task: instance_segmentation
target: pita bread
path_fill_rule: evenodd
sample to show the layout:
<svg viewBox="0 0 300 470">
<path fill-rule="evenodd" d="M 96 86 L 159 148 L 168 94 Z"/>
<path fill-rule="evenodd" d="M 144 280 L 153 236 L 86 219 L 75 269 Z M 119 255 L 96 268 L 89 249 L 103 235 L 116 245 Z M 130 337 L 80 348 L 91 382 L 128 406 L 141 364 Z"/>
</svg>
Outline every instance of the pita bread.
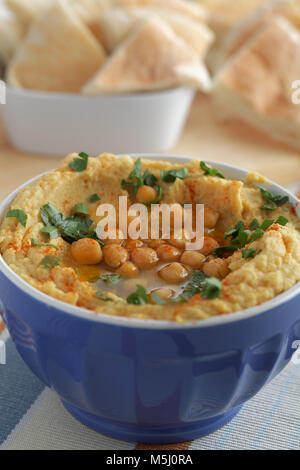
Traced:
<svg viewBox="0 0 300 470">
<path fill-rule="evenodd" d="M 202 5 L 184 0 L 112 0 L 114 5 L 120 7 L 139 7 L 143 6 L 154 7 L 163 7 L 178 13 L 198 20 L 205 21 L 208 19 L 206 8 L 205 10 Z"/>
<path fill-rule="evenodd" d="M 11 10 L 22 23 L 28 25 L 47 10 L 55 0 L 6 0 L 6 3 Z"/>
<path fill-rule="evenodd" d="M 111 8 L 111 0 L 70 0 L 72 6 L 78 15 L 84 23 L 90 30 L 95 37 L 104 45 L 104 40 L 101 29 L 99 24 L 99 20 L 103 14 Z"/>
<path fill-rule="evenodd" d="M 197 53 L 172 31 L 168 25 L 158 18 L 153 16 L 136 27 L 127 40 L 123 42 L 102 68 L 83 89 L 83 93 L 90 94 L 142 91 L 166 88 L 185 84 L 195 86 L 201 89 L 208 89 L 210 85 L 210 79 L 204 66 L 200 63 Z"/>
<path fill-rule="evenodd" d="M 15 52 L 20 43 L 22 37 L 24 33 L 22 25 L 18 22 L 16 18 L 10 11 L 0 10 L 0 62 L 5 66 L 11 58 Z"/>
<path fill-rule="evenodd" d="M 99 23 L 101 29 L 105 47 L 109 52 L 113 51 L 116 47 L 131 31 L 138 20 L 145 19 L 151 15 L 155 14 L 167 22 L 174 32 L 180 36 L 191 46 L 196 50 L 200 58 L 204 57 L 214 38 L 213 34 L 205 24 L 187 17 L 163 8 L 148 7 L 142 8 L 115 8 L 111 9 L 101 16 Z"/>
<path fill-rule="evenodd" d="M 38 19 L 31 29 L 29 33 L 9 65 L 7 73 L 7 82 L 16 87 L 43 91 L 68 92 L 80 92 L 82 87 L 96 72 L 106 60 L 106 56 L 102 47 L 76 15 L 66 0 L 59 0 L 47 13 Z"/>
<path fill-rule="evenodd" d="M 214 70 L 217 70 L 227 60 L 243 46 L 247 41 L 265 22 L 269 20 L 277 13 L 281 11 L 289 0 L 269 0 L 260 7 L 245 17 L 232 28 L 224 38 L 215 56 Z"/>
<path fill-rule="evenodd" d="M 285 18 L 279 17 L 268 21 L 263 25 L 258 30 L 220 72 L 217 77 L 213 92 L 213 99 L 218 111 L 218 115 L 223 119 L 233 119 L 238 118 L 266 132 L 276 140 L 289 143 L 300 148 L 300 107 L 292 103 L 292 82 L 300 78 L 300 58 L 299 54 L 300 42 L 300 33 Z"/>
</svg>

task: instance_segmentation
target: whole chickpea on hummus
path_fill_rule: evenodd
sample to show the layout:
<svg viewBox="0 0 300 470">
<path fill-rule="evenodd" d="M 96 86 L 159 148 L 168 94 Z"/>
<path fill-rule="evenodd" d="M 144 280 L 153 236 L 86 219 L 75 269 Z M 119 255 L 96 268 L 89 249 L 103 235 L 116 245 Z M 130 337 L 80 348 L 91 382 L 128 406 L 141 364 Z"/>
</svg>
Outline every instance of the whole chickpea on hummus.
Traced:
<svg viewBox="0 0 300 470">
<path fill-rule="evenodd" d="M 0 227 L 0 250 L 4 259 L 13 271 L 34 287 L 48 295 L 71 304 L 91 310 L 96 313 L 142 319 L 167 320 L 183 323 L 238 311 L 261 304 L 294 286 L 300 279 L 300 223 L 287 196 L 278 196 L 267 190 L 266 180 L 249 174 L 246 183 L 227 178 L 217 170 L 198 160 L 193 160 L 185 165 L 174 165 L 168 162 L 136 159 L 105 154 L 91 159 L 85 153 L 69 155 L 58 169 L 45 175 L 22 190 L 12 203 Z M 171 204 L 182 217 L 188 204 L 194 218 L 198 204 L 204 204 L 204 242 L 201 249 L 187 250 L 187 242 L 193 238 L 183 230 L 180 237 L 175 232 L 171 217 L 171 232 L 167 239 L 162 232 L 159 239 L 144 238 L 134 239 L 126 237 L 118 225 L 115 238 L 107 227 L 107 236 L 102 240 L 96 227 L 103 218 L 97 211 L 99 204 L 112 204 L 118 214 L 120 196 L 128 196 L 128 210 L 133 204 L 140 203 L 146 207 L 150 217 L 151 206 L 158 204 Z"/>
</svg>

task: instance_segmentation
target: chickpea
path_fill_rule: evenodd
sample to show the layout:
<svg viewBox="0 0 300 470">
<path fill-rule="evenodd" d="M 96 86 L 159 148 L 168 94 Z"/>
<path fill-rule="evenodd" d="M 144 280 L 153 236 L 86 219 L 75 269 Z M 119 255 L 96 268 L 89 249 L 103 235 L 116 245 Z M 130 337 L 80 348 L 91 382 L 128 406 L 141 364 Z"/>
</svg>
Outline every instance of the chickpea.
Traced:
<svg viewBox="0 0 300 470">
<path fill-rule="evenodd" d="M 161 245 L 165 244 L 167 242 L 164 240 L 158 239 L 160 240 L 147 240 L 145 241 L 150 248 L 156 249 Z"/>
<path fill-rule="evenodd" d="M 213 238 L 209 236 L 204 236 L 204 242 L 203 246 L 199 252 L 206 256 L 212 253 L 215 249 L 219 247 L 219 243 Z"/>
<path fill-rule="evenodd" d="M 131 256 L 134 263 L 137 267 L 141 269 L 146 270 L 150 269 L 156 265 L 159 260 L 156 251 L 150 248 L 137 248 L 132 251 L 132 252 Z"/>
<path fill-rule="evenodd" d="M 193 268 L 198 269 L 201 267 L 205 259 L 204 255 L 196 251 L 185 251 L 182 255 L 180 259 L 181 262 Z"/>
<path fill-rule="evenodd" d="M 157 192 L 153 187 L 144 185 L 139 188 L 136 195 L 136 198 L 139 203 L 144 203 L 142 204 L 149 203 L 155 200 L 157 196 Z"/>
<path fill-rule="evenodd" d="M 180 249 L 185 249 L 186 245 L 186 243 L 190 241 L 191 239 L 189 235 L 182 230 L 181 230 L 173 233 L 169 241 L 170 244 Z"/>
<path fill-rule="evenodd" d="M 106 245 L 103 249 L 104 260 L 107 265 L 113 268 L 117 268 L 119 267 L 127 261 L 128 261 L 129 257 L 128 251 L 125 248 L 115 244 Z"/>
<path fill-rule="evenodd" d="M 132 278 L 137 276 L 139 272 L 138 268 L 131 262 L 129 261 L 127 261 L 119 267 L 116 271 L 117 273 L 129 278 Z"/>
<path fill-rule="evenodd" d="M 159 274 L 162 279 L 167 282 L 171 284 L 178 284 L 184 281 L 188 278 L 189 274 L 188 270 L 181 264 L 177 262 L 175 262 L 166 266 L 159 271 Z"/>
<path fill-rule="evenodd" d="M 205 207 L 204 210 L 204 226 L 209 229 L 214 229 L 218 221 L 220 214 L 216 211 L 213 209 L 209 207 Z"/>
<path fill-rule="evenodd" d="M 107 245 L 114 244 L 121 245 L 124 241 L 123 233 L 120 229 L 116 229 L 116 234 L 114 230 L 109 230 L 105 231 L 107 238 L 103 239 L 104 240 L 101 239 L 105 246 Z"/>
<path fill-rule="evenodd" d="M 101 261 L 103 256 L 101 246 L 96 240 L 88 238 L 84 238 L 79 240 L 72 243 L 71 249 L 71 253 L 74 260 L 79 263 L 85 265 L 92 265 L 99 264 Z"/>
<path fill-rule="evenodd" d="M 207 276 L 212 277 L 216 277 L 222 279 L 226 277 L 229 273 L 228 262 L 224 259 L 219 258 L 208 261 L 203 267 L 203 271 Z"/>
<path fill-rule="evenodd" d="M 159 246 L 157 250 L 158 257 L 163 261 L 168 262 L 176 261 L 180 258 L 181 252 L 176 247 L 166 244 L 162 244 L 164 245 Z"/>
<path fill-rule="evenodd" d="M 173 297 L 174 293 L 175 292 L 171 289 L 167 288 L 159 288 L 161 289 L 156 289 L 151 292 L 149 296 L 149 299 L 151 303 L 155 304 L 157 303 L 153 300 L 152 296 L 154 292 L 163 300 L 167 301 L 171 299 Z"/>
<path fill-rule="evenodd" d="M 132 252 L 135 248 L 139 248 L 143 247 L 144 244 L 142 240 L 127 240 L 125 245 L 127 250 L 130 252 Z"/>
</svg>

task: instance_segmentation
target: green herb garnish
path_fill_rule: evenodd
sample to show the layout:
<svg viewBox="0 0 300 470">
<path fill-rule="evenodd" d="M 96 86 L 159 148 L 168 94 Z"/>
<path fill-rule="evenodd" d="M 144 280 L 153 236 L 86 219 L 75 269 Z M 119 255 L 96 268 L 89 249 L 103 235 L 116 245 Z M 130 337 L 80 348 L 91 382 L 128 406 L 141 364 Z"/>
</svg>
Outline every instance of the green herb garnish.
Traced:
<svg viewBox="0 0 300 470">
<path fill-rule="evenodd" d="M 248 248 L 250 249 L 243 249 L 242 252 L 242 256 L 244 259 L 253 258 L 253 257 L 261 252 L 261 250 L 256 250 L 252 248 Z"/>
<path fill-rule="evenodd" d="M 207 279 L 203 287 L 203 292 L 202 294 L 204 299 L 214 299 L 220 297 L 222 284 L 220 280 L 216 278 L 212 277 Z"/>
<path fill-rule="evenodd" d="M 123 277 L 119 274 L 105 274 L 100 277 L 100 279 L 101 281 L 107 283 L 105 284 L 113 285 L 117 284 L 121 279 Z"/>
<path fill-rule="evenodd" d="M 58 228 L 52 225 L 48 224 L 40 230 L 42 231 L 40 232 L 48 234 L 50 239 L 55 239 L 60 237 L 60 232 Z"/>
<path fill-rule="evenodd" d="M 184 168 L 177 170 L 162 170 L 161 173 L 161 178 L 163 182 L 168 183 L 174 183 L 178 177 L 180 179 L 185 179 L 188 173 L 188 169 L 184 167 Z"/>
<path fill-rule="evenodd" d="M 88 200 L 89 200 L 90 203 L 93 203 L 101 200 L 101 198 L 97 195 L 99 194 L 94 193 L 96 194 L 91 195 Z"/>
<path fill-rule="evenodd" d="M 85 217 L 84 218 L 77 216 L 72 216 L 63 220 L 61 226 L 61 230 L 62 238 L 67 242 L 71 243 L 80 239 L 88 237 L 90 229 L 93 223 L 93 221 Z"/>
<path fill-rule="evenodd" d="M 68 166 L 76 172 L 81 172 L 86 170 L 88 165 L 88 158 L 89 158 L 88 154 L 82 152 L 78 154 L 78 157 L 74 158 L 72 162 Z"/>
<path fill-rule="evenodd" d="M 60 257 L 50 255 L 43 258 L 40 264 L 46 269 L 48 270 L 53 268 L 57 266 L 59 266 Z"/>
<path fill-rule="evenodd" d="M 214 176 L 224 179 L 225 179 L 225 177 L 221 172 L 220 174 L 219 170 L 213 168 L 206 164 L 205 162 L 201 161 L 200 163 L 200 167 L 204 172 L 205 175 Z"/>
<path fill-rule="evenodd" d="M 82 202 L 83 203 L 76 204 L 74 209 L 73 212 L 74 215 L 89 215 L 89 211 L 87 206 L 86 203 Z"/>
<path fill-rule="evenodd" d="M 157 192 L 157 196 L 154 201 L 147 203 L 146 205 L 156 204 L 160 202 L 163 196 L 163 191 L 161 187 L 157 183 L 158 181 L 156 176 L 154 175 L 147 168 L 144 174 L 142 174 L 142 165 L 141 160 L 139 157 L 134 164 L 134 168 L 128 177 L 128 180 L 122 180 L 121 184 L 123 188 L 129 188 L 132 190 L 133 196 L 136 196 L 137 192 L 140 187 L 145 185 L 153 187 Z"/>
<path fill-rule="evenodd" d="M 276 219 L 275 223 L 280 225 L 282 226 L 284 226 L 288 223 L 288 219 L 283 216 L 279 216 L 277 220 Z"/>
<path fill-rule="evenodd" d="M 277 195 L 268 191 L 263 188 L 259 187 L 263 199 L 268 203 L 261 206 L 262 209 L 271 211 L 276 209 L 276 208 L 281 206 L 289 202 L 289 200 L 288 196 L 283 196 Z"/>
<path fill-rule="evenodd" d="M 31 241 L 32 246 L 38 246 L 39 244 L 38 240 L 34 238 L 32 238 Z"/>
<path fill-rule="evenodd" d="M 96 294 L 96 297 L 103 301 L 113 301 L 113 299 L 108 296 L 106 295 L 108 294 L 101 292 L 99 289 Z"/>
<path fill-rule="evenodd" d="M 23 227 L 26 227 L 27 223 L 28 216 L 23 210 L 17 209 L 13 209 L 15 210 L 9 210 L 6 214 L 6 218 L 15 218 L 20 222 Z"/>
<path fill-rule="evenodd" d="M 130 304 L 139 305 L 148 304 L 149 302 L 148 296 L 146 290 L 143 286 L 139 285 L 137 285 L 137 289 L 136 292 L 133 293 L 127 297 L 127 303 Z"/>
<path fill-rule="evenodd" d="M 49 202 L 43 206 L 40 210 L 40 214 L 41 218 L 45 225 L 52 225 L 55 227 L 59 227 L 61 224 L 64 218 L 62 214 L 54 205 Z"/>
<path fill-rule="evenodd" d="M 167 304 L 167 301 L 166 301 L 160 297 L 157 293 L 157 292 L 153 291 L 155 292 L 152 292 L 152 299 L 154 303 L 159 305 L 163 305 Z"/>
</svg>

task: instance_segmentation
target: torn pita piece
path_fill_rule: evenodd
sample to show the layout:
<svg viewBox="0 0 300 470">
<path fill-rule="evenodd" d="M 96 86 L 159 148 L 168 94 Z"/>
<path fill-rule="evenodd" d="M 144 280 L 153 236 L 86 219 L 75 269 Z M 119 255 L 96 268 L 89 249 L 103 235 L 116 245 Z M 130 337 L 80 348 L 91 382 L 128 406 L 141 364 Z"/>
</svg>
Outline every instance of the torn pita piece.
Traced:
<svg viewBox="0 0 300 470">
<path fill-rule="evenodd" d="M 147 21 L 143 21 L 121 45 L 109 59 L 104 66 L 83 89 L 84 94 L 92 94 L 142 91 L 166 88 L 181 85 L 188 85 L 207 90 L 210 86 L 210 80 L 206 69 L 201 63 L 196 52 L 174 33 L 168 25 L 157 17 L 151 17 Z"/>
<path fill-rule="evenodd" d="M 177 34 L 185 40 L 189 45 L 193 47 L 198 54 L 200 58 L 204 58 L 207 51 L 214 39 L 214 35 L 210 29 L 203 23 L 186 16 L 178 14 L 164 8 L 152 7 L 139 8 L 115 8 L 111 9 L 102 15 L 99 20 L 99 26 L 102 32 L 101 35 L 104 41 L 104 45 L 109 52 L 113 51 L 120 42 L 125 39 L 128 34 L 132 31 L 138 20 L 146 19 L 151 15 L 157 15 L 167 23 L 173 30 Z"/>
<path fill-rule="evenodd" d="M 44 13 L 51 5 L 55 0 L 6 0 L 6 3 L 10 10 L 15 13 L 16 17 L 22 22 L 27 25 L 28 25 L 40 15 Z"/>
<path fill-rule="evenodd" d="M 208 17 L 206 9 L 202 5 L 192 2 L 184 0 L 112 0 L 113 5 L 121 7 L 140 7 L 144 6 L 151 7 L 163 7 L 178 13 L 179 14 L 185 15 L 197 20 L 206 21 Z"/>
<path fill-rule="evenodd" d="M 77 16 L 66 0 L 59 0 L 49 11 L 35 22 L 26 38 L 8 67 L 7 78 L 8 83 L 16 87 L 44 91 L 69 92 L 80 92 L 82 87 L 96 72 L 106 60 L 106 56 L 101 45 Z"/>
<path fill-rule="evenodd" d="M 299 148 L 300 144 L 300 107 L 292 103 L 292 82 L 300 78 L 300 33 L 292 24 L 282 17 L 275 17 L 262 25 L 259 29 L 232 58 L 220 72 L 217 77 L 213 92 L 213 98 L 218 110 L 218 116 L 224 119 L 240 119 L 266 132 L 276 140 L 288 143 Z"/>
<path fill-rule="evenodd" d="M 103 44 L 103 38 L 101 29 L 99 25 L 99 20 L 105 12 L 111 8 L 111 0 L 69 0 L 72 6 L 78 15 L 84 23 L 90 30 L 97 39 Z"/>
<path fill-rule="evenodd" d="M 15 52 L 20 43 L 21 39 L 23 35 L 23 28 L 14 15 L 8 11 L 4 10 L 0 10 L 0 63 L 7 64 L 10 59 Z"/>
</svg>

